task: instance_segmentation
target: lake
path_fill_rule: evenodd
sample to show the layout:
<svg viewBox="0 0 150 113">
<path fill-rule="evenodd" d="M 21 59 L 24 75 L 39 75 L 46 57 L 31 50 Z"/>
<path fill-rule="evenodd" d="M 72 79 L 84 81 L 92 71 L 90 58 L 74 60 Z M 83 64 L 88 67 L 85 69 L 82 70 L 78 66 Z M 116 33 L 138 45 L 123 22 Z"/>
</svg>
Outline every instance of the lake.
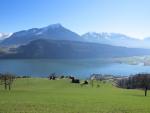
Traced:
<svg viewBox="0 0 150 113">
<path fill-rule="evenodd" d="M 145 72 L 150 73 L 150 66 L 134 65 L 124 64 L 116 63 L 109 59 L 75 59 L 77 60 L 71 59 L 67 60 L 61 59 L 57 60 L 51 59 L 1 59 L 0 62 L 0 73 L 5 73 L 7 72 L 12 73 L 18 75 L 26 75 L 44 77 L 48 76 L 51 73 L 63 74 L 68 75 L 72 75 L 76 76 L 80 78 L 86 78 L 90 76 L 91 74 L 95 73 L 100 74 L 98 73 L 104 74 L 123 75 L 127 75 Z"/>
</svg>

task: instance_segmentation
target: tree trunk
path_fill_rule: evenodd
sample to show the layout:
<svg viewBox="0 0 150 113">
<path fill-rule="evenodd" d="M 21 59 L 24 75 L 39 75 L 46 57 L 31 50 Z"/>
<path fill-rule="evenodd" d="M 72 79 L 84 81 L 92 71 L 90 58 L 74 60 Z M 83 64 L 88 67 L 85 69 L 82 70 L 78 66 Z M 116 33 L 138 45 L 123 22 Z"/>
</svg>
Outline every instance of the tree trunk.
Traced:
<svg viewBox="0 0 150 113">
<path fill-rule="evenodd" d="M 6 78 L 4 78 L 5 90 L 7 90 L 7 82 Z"/>
<path fill-rule="evenodd" d="M 91 84 L 93 88 L 94 85 L 93 80 L 91 80 Z"/>
<path fill-rule="evenodd" d="M 7 84 L 5 82 L 5 90 L 7 90 Z"/>
<path fill-rule="evenodd" d="M 145 96 L 147 96 L 147 89 L 149 88 L 145 87 Z"/>
<path fill-rule="evenodd" d="M 9 82 L 9 90 L 11 90 L 11 84 Z"/>
</svg>

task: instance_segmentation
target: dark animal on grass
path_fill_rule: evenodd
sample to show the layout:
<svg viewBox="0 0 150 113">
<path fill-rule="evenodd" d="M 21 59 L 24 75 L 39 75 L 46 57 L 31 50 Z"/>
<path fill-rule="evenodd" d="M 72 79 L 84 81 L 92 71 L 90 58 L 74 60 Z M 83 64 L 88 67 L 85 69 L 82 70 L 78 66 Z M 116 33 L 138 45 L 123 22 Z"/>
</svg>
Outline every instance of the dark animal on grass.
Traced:
<svg viewBox="0 0 150 113">
<path fill-rule="evenodd" d="M 69 79 L 75 79 L 75 77 L 69 76 Z"/>
<path fill-rule="evenodd" d="M 88 85 L 88 81 L 86 79 L 82 84 L 81 82 L 81 87 L 85 85 Z"/>
<path fill-rule="evenodd" d="M 70 82 L 75 83 L 80 83 L 80 80 L 79 79 L 75 79 L 75 77 L 71 77 L 69 78 L 73 81 Z"/>
<path fill-rule="evenodd" d="M 88 81 L 86 79 L 83 84 L 86 85 L 88 85 Z"/>
<path fill-rule="evenodd" d="M 49 80 L 55 80 L 56 79 L 56 75 L 57 74 L 53 73 L 48 76 Z"/>
</svg>

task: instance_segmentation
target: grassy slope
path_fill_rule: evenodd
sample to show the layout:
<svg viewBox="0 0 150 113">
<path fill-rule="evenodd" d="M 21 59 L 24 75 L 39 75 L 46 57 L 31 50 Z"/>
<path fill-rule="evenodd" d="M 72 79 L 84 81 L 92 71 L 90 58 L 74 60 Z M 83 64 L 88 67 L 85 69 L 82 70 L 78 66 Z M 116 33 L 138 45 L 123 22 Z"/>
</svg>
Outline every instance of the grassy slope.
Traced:
<svg viewBox="0 0 150 113">
<path fill-rule="evenodd" d="M 19 79 L 14 82 L 14 85 L 12 91 L 5 91 L 4 92 L 3 87 L 0 86 L 0 113 L 150 113 L 150 94 L 146 97 L 143 96 L 144 92 L 140 90 L 128 90 L 116 88 L 112 86 L 112 85 L 108 83 L 106 84 L 102 84 L 99 88 L 88 86 L 82 87 L 82 88 L 78 85 L 72 84 L 67 80 L 62 80 L 50 81 L 46 79 L 33 78 L 31 79 Z"/>
</svg>

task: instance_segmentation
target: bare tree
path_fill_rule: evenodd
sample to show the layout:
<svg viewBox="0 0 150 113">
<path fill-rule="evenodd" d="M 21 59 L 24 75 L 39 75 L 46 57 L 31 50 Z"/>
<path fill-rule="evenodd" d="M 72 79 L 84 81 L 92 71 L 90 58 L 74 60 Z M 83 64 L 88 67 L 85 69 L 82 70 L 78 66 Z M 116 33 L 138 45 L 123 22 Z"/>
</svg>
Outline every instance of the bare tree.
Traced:
<svg viewBox="0 0 150 113">
<path fill-rule="evenodd" d="M 9 73 L 4 73 L 6 74 L 0 74 L 1 85 L 4 85 L 5 90 L 9 89 L 10 91 L 11 89 L 11 88 L 13 81 L 15 77 L 15 76 Z"/>
</svg>

